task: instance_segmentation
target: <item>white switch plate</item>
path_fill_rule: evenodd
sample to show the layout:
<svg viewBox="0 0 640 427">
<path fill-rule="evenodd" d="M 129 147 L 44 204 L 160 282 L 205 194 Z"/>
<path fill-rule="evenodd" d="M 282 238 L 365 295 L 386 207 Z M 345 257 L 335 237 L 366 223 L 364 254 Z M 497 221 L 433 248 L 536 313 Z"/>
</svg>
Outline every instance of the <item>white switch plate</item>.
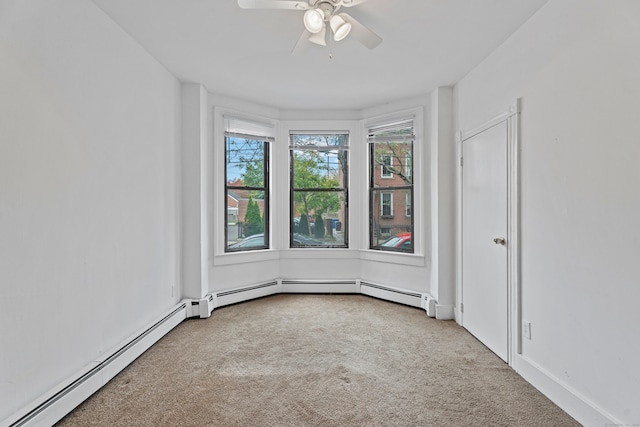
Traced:
<svg viewBox="0 0 640 427">
<path fill-rule="evenodd" d="M 523 337 L 528 339 L 531 340 L 531 323 L 528 321 L 523 321 L 523 325 L 522 323 L 523 329 Z"/>
</svg>

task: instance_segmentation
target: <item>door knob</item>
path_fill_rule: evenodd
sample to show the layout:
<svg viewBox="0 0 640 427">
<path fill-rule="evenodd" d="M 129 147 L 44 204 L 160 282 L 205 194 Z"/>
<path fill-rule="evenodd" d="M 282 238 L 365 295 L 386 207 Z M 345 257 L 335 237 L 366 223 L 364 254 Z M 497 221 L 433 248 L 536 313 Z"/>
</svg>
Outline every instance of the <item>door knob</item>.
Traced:
<svg viewBox="0 0 640 427">
<path fill-rule="evenodd" d="M 506 245 L 506 239 L 501 237 L 497 238 L 494 238 L 493 241 L 495 244 L 504 245 L 502 246 Z"/>
</svg>

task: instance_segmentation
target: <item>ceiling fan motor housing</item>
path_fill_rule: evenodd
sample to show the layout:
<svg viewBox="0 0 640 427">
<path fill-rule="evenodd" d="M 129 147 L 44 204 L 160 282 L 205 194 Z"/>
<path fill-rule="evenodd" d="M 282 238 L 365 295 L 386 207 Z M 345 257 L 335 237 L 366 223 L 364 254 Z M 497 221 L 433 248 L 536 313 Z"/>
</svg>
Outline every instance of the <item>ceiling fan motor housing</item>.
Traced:
<svg viewBox="0 0 640 427">
<path fill-rule="evenodd" d="M 336 13 L 342 4 L 342 0 L 309 0 L 310 7 L 314 9 L 318 9 L 322 11 L 324 15 L 324 20 L 327 21 Z"/>
<path fill-rule="evenodd" d="M 347 4 L 351 2 L 351 0 L 309 0 L 309 4 L 312 8 L 313 7 L 322 3 L 328 3 L 334 6 L 335 7 L 339 6 L 345 3 Z"/>
</svg>

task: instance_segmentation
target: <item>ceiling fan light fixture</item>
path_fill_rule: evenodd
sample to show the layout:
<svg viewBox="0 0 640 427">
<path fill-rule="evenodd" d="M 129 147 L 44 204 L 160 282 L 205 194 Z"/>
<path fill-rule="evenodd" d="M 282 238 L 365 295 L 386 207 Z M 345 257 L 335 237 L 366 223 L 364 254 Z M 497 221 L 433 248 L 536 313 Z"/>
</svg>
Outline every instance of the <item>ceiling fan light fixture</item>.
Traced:
<svg viewBox="0 0 640 427">
<path fill-rule="evenodd" d="M 313 34 L 307 39 L 311 42 L 318 45 L 325 46 L 326 46 L 326 27 L 324 24 L 322 28 L 318 33 Z"/>
<path fill-rule="evenodd" d="M 351 23 L 347 22 L 341 17 L 338 15 L 333 15 L 330 20 L 330 25 L 332 30 L 334 34 L 334 40 L 339 41 L 343 40 L 350 32 L 352 27 Z"/>
<path fill-rule="evenodd" d="M 321 9 L 315 8 L 317 9 L 308 9 L 305 13 L 303 18 L 303 22 L 306 29 L 313 34 L 319 33 L 324 27 L 325 14 Z"/>
</svg>

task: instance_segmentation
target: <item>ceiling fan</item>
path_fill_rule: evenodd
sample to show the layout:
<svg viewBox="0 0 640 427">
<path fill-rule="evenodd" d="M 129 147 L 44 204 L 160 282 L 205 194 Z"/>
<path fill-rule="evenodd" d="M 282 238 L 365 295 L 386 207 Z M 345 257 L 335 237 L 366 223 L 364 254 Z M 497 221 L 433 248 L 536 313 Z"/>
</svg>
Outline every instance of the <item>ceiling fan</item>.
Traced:
<svg viewBox="0 0 640 427">
<path fill-rule="evenodd" d="M 373 49 L 380 44 L 382 40 L 379 36 L 352 17 L 346 13 L 337 13 L 343 7 L 351 7 L 366 2 L 366 0 L 243 0 L 238 0 L 239 7 L 245 9 L 280 9 L 305 11 L 303 18 L 305 30 L 299 40 L 307 39 L 311 42 L 326 47 L 327 31 L 327 25 L 331 28 L 333 35 L 333 40 L 338 41 L 342 40 L 350 34 L 369 49 Z"/>
</svg>

